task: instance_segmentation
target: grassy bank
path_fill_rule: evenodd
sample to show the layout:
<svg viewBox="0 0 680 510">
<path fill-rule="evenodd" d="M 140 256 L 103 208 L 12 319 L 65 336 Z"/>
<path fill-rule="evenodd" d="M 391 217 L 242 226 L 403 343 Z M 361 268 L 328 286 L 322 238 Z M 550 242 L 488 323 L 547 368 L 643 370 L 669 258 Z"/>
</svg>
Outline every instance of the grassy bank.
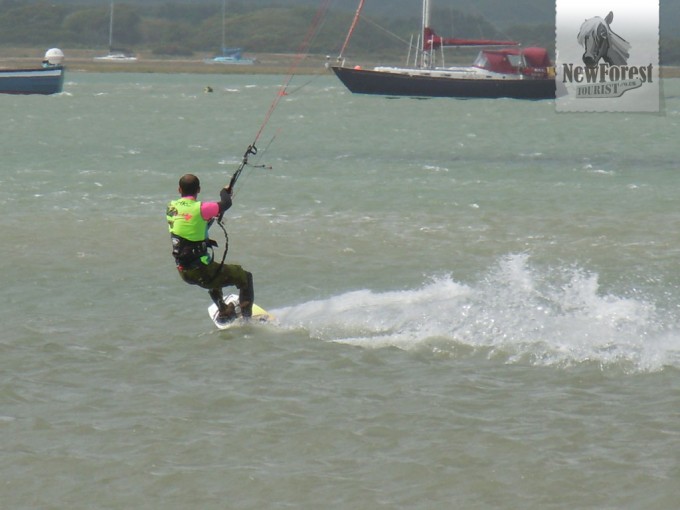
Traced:
<svg viewBox="0 0 680 510">
<path fill-rule="evenodd" d="M 98 61 L 93 58 L 97 56 L 105 55 L 107 51 L 77 50 L 63 50 L 65 55 L 65 65 L 69 71 L 82 72 L 121 72 L 144 73 L 184 73 L 207 74 L 288 74 L 294 64 L 298 64 L 295 74 L 317 74 L 325 72 L 324 64 L 327 60 L 325 55 L 308 55 L 301 62 L 295 54 L 248 54 L 245 56 L 256 59 L 256 63 L 249 65 L 206 64 L 203 60 L 212 56 L 208 54 L 189 57 L 159 57 L 149 53 L 141 52 L 137 53 L 138 60 L 130 62 Z M 0 68 L 23 68 L 39 66 L 44 54 L 44 50 L 21 48 L 0 48 Z M 661 78 L 680 78 L 680 67 L 672 66 L 661 66 Z M 377 64 L 370 59 L 356 58 L 356 62 L 367 67 Z M 396 63 L 401 61 L 397 56 L 392 63 Z"/>
<path fill-rule="evenodd" d="M 186 73 L 209 74 L 288 74 L 294 64 L 299 63 L 296 74 L 315 74 L 324 71 L 325 56 L 311 54 L 300 61 L 296 55 L 288 54 L 249 54 L 246 56 L 257 59 L 253 65 L 207 64 L 203 60 L 213 56 L 208 54 L 189 57 L 160 57 L 144 52 L 136 53 L 138 61 L 123 62 L 95 60 L 95 57 L 105 55 L 107 51 L 75 50 L 62 50 L 65 55 L 64 65 L 72 72 L 121 72 L 144 73 Z M 0 68 L 24 68 L 40 66 L 45 51 L 25 49 L 6 49 L 0 49 Z"/>
</svg>

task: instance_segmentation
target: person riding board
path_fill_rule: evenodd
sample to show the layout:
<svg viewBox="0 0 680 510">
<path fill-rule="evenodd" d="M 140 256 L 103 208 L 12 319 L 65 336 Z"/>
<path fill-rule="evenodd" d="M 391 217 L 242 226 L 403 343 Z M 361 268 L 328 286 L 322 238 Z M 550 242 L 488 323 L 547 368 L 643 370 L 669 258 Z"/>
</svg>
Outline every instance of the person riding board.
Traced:
<svg viewBox="0 0 680 510">
<path fill-rule="evenodd" d="M 240 265 L 218 263 L 213 260 L 212 247 L 218 244 L 209 238 L 208 230 L 215 218 L 219 217 L 232 206 L 231 190 L 229 186 L 220 189 L 220 202 L 201 202 L 196 199 L 201 189 L 199 178 L 192 174 L 186 174 L 179 179 L 180 198 L 169 202 L 166 213 L 172 244 L 172 251 L 180 277 L 188 284 L 197 285 L 209 291 L 209 295 L 218 308 L 218 321 L 228 322 L 236 318 L 235 308 L 233 304 L 224 304 L 222 288 L 228 286 L 236 286 L 239 290 L 239 303 L 243 318 L 251 317 L 254 298 L 253 278 L 251 273 L 243 269 Z"/>
</svg>

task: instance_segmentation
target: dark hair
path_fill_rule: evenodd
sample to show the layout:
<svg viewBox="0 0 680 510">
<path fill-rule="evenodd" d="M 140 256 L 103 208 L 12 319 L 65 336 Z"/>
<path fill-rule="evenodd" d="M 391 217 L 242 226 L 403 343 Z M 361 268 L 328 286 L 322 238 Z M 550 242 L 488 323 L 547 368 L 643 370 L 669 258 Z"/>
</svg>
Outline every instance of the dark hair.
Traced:
<svg viewBox="0 0 680 510">
<path fill-rule="evenodd" d="M 179 185 L 180 191 L 182 196 L 195 196 L 199 191 L 200 187 L 200 183 L 199 178 L 192 174 L 186 174 L 181 177 L 179 181 Z"/>
</svg>

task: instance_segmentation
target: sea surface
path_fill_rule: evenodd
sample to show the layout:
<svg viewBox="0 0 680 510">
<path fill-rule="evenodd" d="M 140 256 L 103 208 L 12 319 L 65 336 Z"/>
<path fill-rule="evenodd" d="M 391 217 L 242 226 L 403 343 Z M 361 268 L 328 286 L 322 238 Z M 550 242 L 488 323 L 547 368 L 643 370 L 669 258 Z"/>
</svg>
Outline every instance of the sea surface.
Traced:
<svg viewBox="0 0 680 510">
<path fill-rule="evenodd" d="M 68 72 L 63 94 L 52 96 L 0 96 L 2 119 L 0 187 L 2 238 L 0 245 L 0 507 L 10 510 L 363 509 L 604 509 L 675 510 L 680 503 L 680 79 L 664 80 L 663 114 L 557 114 L 553 101 L 400 99 L 351 95 L 330 75 L 295 77 L 267 123 L 263 122 L 285 77 L 227 75 L 93 74 Z M 256 302 L 277 316 L 277 323 L 216 330 L 207 313 L 208 292 L 182 283 L 175 271 L 164 214 L 182 173 L 191 172 L 201 177 L 203 200 L 216 200 L 264 123 L 258 149 L 238 182 L 233 208 L 225 215 L 230 244 L 227 259 L 255 273 Z M 224 235 L 215 227 L 212 232 L 222 254 Z"/>
</svg>

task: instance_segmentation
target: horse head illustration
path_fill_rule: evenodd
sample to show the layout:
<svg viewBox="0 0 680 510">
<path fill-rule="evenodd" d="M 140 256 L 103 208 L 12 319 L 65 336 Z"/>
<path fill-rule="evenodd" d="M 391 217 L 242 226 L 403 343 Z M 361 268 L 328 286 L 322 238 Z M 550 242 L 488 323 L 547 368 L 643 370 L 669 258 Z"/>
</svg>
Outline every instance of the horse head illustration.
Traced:
<svg viewBox="0 0 680 510">
<path fill-rule="evenodd" d="M 613 12 L 610 11 L 604 20 L 599 17 L 593 17 L 584 21 L 577 36 L 578 43 L 584 47 L 585 51 L 582 58 L 584 63 L 587 67 L 596 67 L 600 59 L 611 65 L 626 65 L 629 54 L 630 44 L 625 40 L 611 30 L 610 25 L 613 19 Z"/>
</svg>

